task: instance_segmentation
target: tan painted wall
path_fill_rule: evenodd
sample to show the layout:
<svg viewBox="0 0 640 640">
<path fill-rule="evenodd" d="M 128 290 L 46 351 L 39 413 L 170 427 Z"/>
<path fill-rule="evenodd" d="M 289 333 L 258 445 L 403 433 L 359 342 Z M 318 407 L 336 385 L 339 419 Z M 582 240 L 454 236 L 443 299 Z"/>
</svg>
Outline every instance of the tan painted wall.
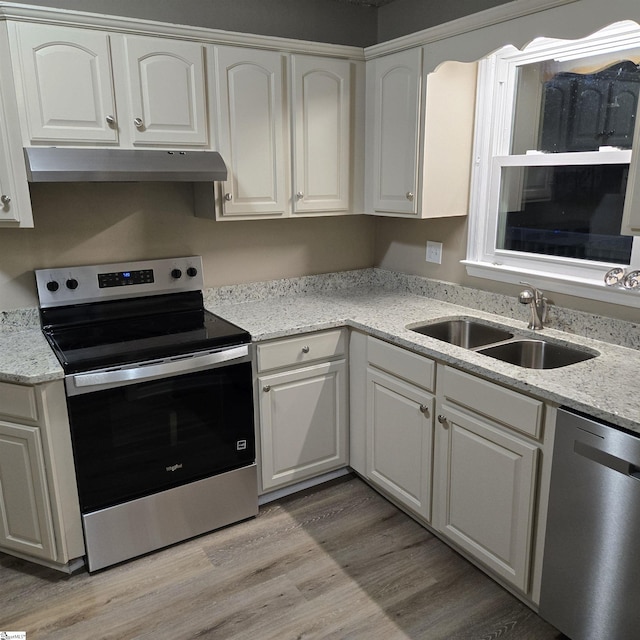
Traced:
<svg viewBox="0 0 640 640">
<path fill-rule="evenodd" d="M 216 222 L 193 217 L 193 193 L 190 185 L 168 184 L 59 184 L 55 185 L 31 185 L 35 229 L 0 229 L 0 310 L 37 307 L 33 270 L 37 268 L 57 267 L 186 255 L 203 255 L 206 287 L 371 267 L 373 263 L 373 250 L 375 221 L 366 216 L 353 216 L 247 222 Z"/>
<path fill-rule="evenodd" d="M 465 267 L 459 262 L 466 258 L 467 228 L 467 217 L 432 220 L 416 220 L 379 218 L 376 227 L 374 262 L 376 266 L 398 271 L 461 284 L 475 288 L 516 297 L 522 287 L 516 284 L 509 284 L 468 276 Z M 548 297 L 557 305 L 591 313 L 638 322 L 638 309 L 571 296 L 553 293 L 547 293 Z M 443 259 L 440 265 L 425 262 L 426 240 L 443 242 Z M 523 310 L 523 320 L 526 316 L 526 310 Z"/>
</svg>

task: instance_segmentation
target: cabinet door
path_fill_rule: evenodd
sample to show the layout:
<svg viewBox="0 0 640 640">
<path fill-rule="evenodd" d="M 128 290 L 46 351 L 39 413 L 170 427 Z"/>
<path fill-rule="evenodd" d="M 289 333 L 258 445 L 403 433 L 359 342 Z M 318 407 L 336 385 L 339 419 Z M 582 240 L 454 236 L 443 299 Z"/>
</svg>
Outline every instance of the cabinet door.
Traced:
<svg viewBox="0 0 640 640">
<path fill-rule="evenodd" d="M 442 418 L 436 429 L 434 510 L 434 526 L 454 542 L 519 589 L 526 592 L 529 578 L 534 516 L 537 454 L 537 447 L 509 434 L 478 417 L 460 412 L 450 405 L 443 404 L 441 412 Z"/>
<path fill-rule="evenodd" d="M 112 80 L 108 34 L 101 32 L 31 23 L 14 24 L 19 62 L 18 73 L 23 93 L 22 99 L 26 117 L 29 137 L 32 143 L 63 141 L 68 143 L 79 142 L 117 142 L 118 136 L 115 121 L 115 103 Z"/>
<path fill-rule="evenodd" d="M 288 170 L 284 123 L 283 68 L 285 59 L 280 53 L 229 47 L 218 47 L 216 51 L 218 88 L 219 149 L 228 167 L 228 179 L 224 186 L 222 218 L 246 217 L 283 217 L 289 206 L 286 177 Z"/>
<path fill-rule="evenodd" d="M 42 446 L 39 428 L 0 422 L 0 548 L 5 548 L 41 558 L 55 560 L 55 545 Z"/>
<path fill-rule="evenodd" d="M 320 474 L 346 465 L 348 436 L 347 409 L 346 360 L 339 360 L 275 374 L 259 377 L 261 453 L 261 468 L 263 489 L 271 489 Z"/>
<path fill-rule="evenodd" d="M 349 209 L 350 182 L 351 110 L 351 62 L 307 56 L 294 55 L 291 60 L 292 70 L 292 104 L 294 213 L 342 211 Z"/>
<path fill-rule="evenodd" d="M 192 145 L 207 145 L 206 110 L 206 90 L 204 64 L 204 48 L 201 44 L 158 38 L 134 36 L 113 36 L 114 55 L 116 51 L 124 57 L 114 56 L 114 73 L 124 73 L 128 107 L 127 122 L 123 122 L 124 115 L 120 114 L 120 126 L 129 128 L 133 144 Z"/>
<path fill-rule="evenodd" d="M 372 182 L 374 193 L 373 207 L 375 212 L 384 212 L 417 215 L 418 162 L 421 80 L 421 49 L 413 49 L 374 60 L 368 68 L 368 80 L 373 86 L 373 103 L 367 106 L 373 109 L 373 129 L 368 132 L 374 137 L 373 156 L 371 160 Z"/>
<path fill-rule="evenodd" d="M 0 28 L 0 226 L 33 227 L 32 211 L 23 153 L 23 146 L 20 131 L 18 114 L 10 60 L 10 53 L 6 23 L 1 23 Z"/>
<path fill-rule="evenodd" d="M 367 371 L 367 477 L 375 484 L 429 522 L 431 515 L 431 472 L 433 421 L 433 396 L 414 386 L 369 367 Z"/>
</svg>

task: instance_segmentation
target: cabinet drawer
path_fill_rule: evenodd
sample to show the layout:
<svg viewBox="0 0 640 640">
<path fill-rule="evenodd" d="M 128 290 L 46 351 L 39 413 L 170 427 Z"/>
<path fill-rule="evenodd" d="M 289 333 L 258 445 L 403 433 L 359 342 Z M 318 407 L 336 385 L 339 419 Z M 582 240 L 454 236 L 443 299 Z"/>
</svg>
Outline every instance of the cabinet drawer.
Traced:
<svg viewBox="0 0 640 640">
<path fill-rule="evenodd" d="M 513 429 L 538 439 L 541 434 L 544 406 L 543 402 L 449 367 L 444 367 L 442 386 L 446 398 L 462 406 L 493 419 Z"/>
<path fill-rule="evenodd" d="M 344 330 L 339 329 L 275 341 L 257 346 L 257 361 L 258 371 L 262 372 L 288 366 L 309 363 L 334 357 L 345 355 L 345 335 Z"/>
<path fill-rule="evenodd" d="M 414 384 L 428 391 L 433 391 L 435 386 L 435 362 L 428 358 L 369 336 L 367 346 L 368 362 L 375 367 Z"/>
<path fill-rule="evenodd" d="M 0 382 L 0 415 L 15 419 L 16 418 L 25 419 L 31 421 L 37 421 L 38 415 L 34 388 L 32 387 L 2 382 Z"/>
</svg>

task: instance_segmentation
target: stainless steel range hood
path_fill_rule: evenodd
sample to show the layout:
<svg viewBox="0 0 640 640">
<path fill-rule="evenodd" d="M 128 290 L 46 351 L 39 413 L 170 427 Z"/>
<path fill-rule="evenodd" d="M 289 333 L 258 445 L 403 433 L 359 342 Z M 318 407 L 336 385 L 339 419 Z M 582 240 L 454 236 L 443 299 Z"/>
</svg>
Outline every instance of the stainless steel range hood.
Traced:
<svg viewBox="0 0 640 640">
<path fill-rule="evenodd" d="M 219 153 L 208 151 L 182 151 L 119 149 L 94 149 L 53 147 L 43 148 L 29 147 L 24 149 L 29 182 L 146 182 L 150 181 L 175 182 L 208 182 L 223 181 L 227 179 L 227 171 L 225 163 Z"/>
</svg>

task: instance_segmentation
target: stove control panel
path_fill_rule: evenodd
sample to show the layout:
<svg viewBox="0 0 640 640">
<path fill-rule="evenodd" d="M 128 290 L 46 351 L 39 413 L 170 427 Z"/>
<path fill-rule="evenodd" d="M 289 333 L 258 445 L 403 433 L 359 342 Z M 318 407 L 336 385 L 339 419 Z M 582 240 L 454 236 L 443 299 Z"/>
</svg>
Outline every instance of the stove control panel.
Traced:
<svg viewBox="0 0 640 640">
<path fill-rule="evenodd" d="M 200 256 L 119 263 L 35 270 L 39 301 L 42 308 L 145 296 L 176 292 L 202 290 L 203 286 L 202 267 L 202 260 Z"/>
</svg>

